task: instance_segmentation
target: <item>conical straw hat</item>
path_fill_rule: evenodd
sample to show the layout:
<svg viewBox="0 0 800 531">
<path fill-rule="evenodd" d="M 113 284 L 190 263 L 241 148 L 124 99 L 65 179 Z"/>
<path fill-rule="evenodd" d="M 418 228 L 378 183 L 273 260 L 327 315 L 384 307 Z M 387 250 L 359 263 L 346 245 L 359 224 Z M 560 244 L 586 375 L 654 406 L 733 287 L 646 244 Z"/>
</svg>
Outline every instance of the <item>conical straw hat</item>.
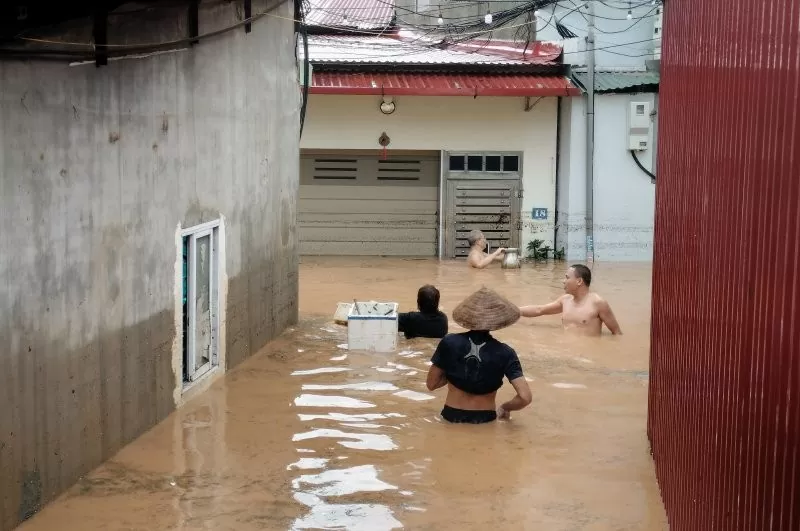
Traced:
<svg viewBox="0 0 800 531">
<path fill-rule="evenodd" d="M 520 317 L 520 312 L 518 307 L 492 290 L 483 287 L 460 303 L 453 311 L 453 320 L 461 326 L 469 330 L 490 331 L 501 329 L 514 324 Z"/>
</svg>

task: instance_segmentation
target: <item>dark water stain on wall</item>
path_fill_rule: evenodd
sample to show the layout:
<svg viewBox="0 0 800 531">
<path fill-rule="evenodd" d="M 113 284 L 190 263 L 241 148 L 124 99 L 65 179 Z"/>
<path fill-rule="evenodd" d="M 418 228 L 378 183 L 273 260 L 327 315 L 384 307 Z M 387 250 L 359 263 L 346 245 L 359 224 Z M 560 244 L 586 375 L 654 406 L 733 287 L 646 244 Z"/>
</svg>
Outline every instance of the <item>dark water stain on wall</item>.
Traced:
<svg viewBox="0 0 800 531">
<path fill-rule="evenodd" d="M 41 476 L 37 467 L 23 475 L 21 486 L 19 510 L 19 521 L 25 521 L 31 517 L 40 510 L 42 503 L 42 491 Z"/>
<path fill-rule="evenodd" d="M 296 271 L 285 275 L 277 275 L 273 272 L 280 269 L 273 263 L 265 262 L 247 272 L 229 280 L 226 322 L 226 356 L 228 368 L 233 368 L 278 335 L 288 326 L 296 323 L 298 319 L 298 301 L 296 296 L 298 285 L 298 277 Z"/>
<path fill-rule="evenodd" d="M 27 519 L 78 479 L 83 473 L 96 467 L 169 414 L 174 408 L 173 392 L 175 377 L 172 367 L 172 345 L 175 334 L 173 313 L 164 311 L 134 326 L 102 334 L 89 344 L 66 352 L 61 342 L 42 342 L 40 333 L 18 319 L 10 321 L 0 337 L 14 339 L 4 344 L 18 346 L 7 352 L 7 371 L 0 371 L 0 388 L 5 389 L 3 413 L 0 417 L 0 529 L 10 529 L 20 520 Z"/>
</svg>

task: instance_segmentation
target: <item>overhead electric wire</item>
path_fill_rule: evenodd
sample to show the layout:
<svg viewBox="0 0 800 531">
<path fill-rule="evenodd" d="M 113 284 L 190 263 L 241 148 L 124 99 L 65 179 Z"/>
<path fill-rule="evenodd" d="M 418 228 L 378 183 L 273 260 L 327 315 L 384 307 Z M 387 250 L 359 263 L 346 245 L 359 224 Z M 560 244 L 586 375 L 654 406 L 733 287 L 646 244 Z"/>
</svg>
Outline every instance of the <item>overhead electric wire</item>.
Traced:
<svg viewBox="0 0 800 531">
<path fill-rule="evenodd" d="M 550 6 L 559 7 L 562 0 L 533 0 L 514 8 L 493 13 L 493 24 L 488 24 L 471 18 L 472 22 L 456 25 L 437 26 L 409 26 L 417 29 L 424 27 L 426 31 L 411 41 L 401 41 L 407 45 L 422 41 L 429 37 L 434 36 L 427 44 L 418 45 L 420 50 L 440 47 L 447 44 L 457 44 L 472 40 L 479 36 L 491 35 L 493 31 L 500 29 L 526 28 L 538 24 L 538 18 L 515 24 L 508 24 L 523 15 Z M 158 43 L 116 44 L 102 45 L 107 49 L 117 52 L 144 53 L 182 45 L 216 36 L 243 26 L 266 16 L 302 24 L 303 20 L 298 21 L 293 18 L 277 15 L 272 12 L 289 0 L 281 0 L 266 10 L 229 26 L 194 37 L 190 37 Z M 83 54 L 87 59 L 93 56 L 95 43 L 61 41 L 21 36 L 20 40 L 51 45 L 83 47 L 90 48 Z M 0 55 L 8 52 L 19 55 L 28 54 L 81 55 L 81 51 L 48 48 L 42 49 L 15 48 L 11 49 L 0 49 Z M 560 22 L 563 18 L 584 4 L 580 4 L 556 20 L 555 27 L 562 38 L 570 38 L 577 35 Z M 357 30 L 358 35 L 381 36 L 387 33 L 388 26 L 377 30 Z M 596 46 L 594 50 L 602 50 L 657 40 L 648 39 L 628 43 L 612 44 L 608 46 Z M 319 24 L 314 26 L 342 31 L 343 27 Z M 555 8 L 553 14 L 545 27 L 555 18 Z M 381 44 L 370 43 L 371 48 Z M 583 51 L 561 53 L 583 53 Z M 361 55 L 362 59 L 371 55 Z M 476 2 L 476 6 L 485 2 Z M 377 59 L 389 56 L 381 55 Z M 358 22 L 369 22 L 365 19 Z"/>
<path fill-rule="evenodd" d="M 621 30 L 612 31 L 604 30 L 600 28 L 595 25 L 595 29 L 598 33 L 609 34 L 615 34 L 624 33 L 628 31 L 634 27 L 638 24 L 644 19 L 649 17 L 651 13 L 659 9 L 658 7 L 655 7 L 649 11 L 644 16 L 636 17 L 636 20 L 627 27 Z M 585 14 L 581 12 L 580 14 L 588 24 L 589 21 Z"/>
<path fill-rule="evenodd" d="M 409 55 L 409 51 L 405 50 L 396 54 L 386 54 L 376 55 L 372 53 L 359 53 L 355 52 L 346 54 L 347 58 L 355 63 L 355 60 L 366 61 L 373 59 L 377 61 L 383 59 L 400 57 Z M 592 49 L 576 51 L 572 52 L 568 51 L 562 51 L 562 55 L 578 54 L 585 53 L 585 51 L 597 50 L 607 50 L 618 47 L 628 46 L 641 43 L 651 42 L 655 39 L 642 40 L 616 44 L 605 46 L 597 46 Z M 418 51 L 428 51 L 431 49 L 438 49 L 433 46 L 418 46 Z M 370 43 L 368 47 L 375 48 L 383 45 Z M 385 48 L 394 48 L 396 45 L 390 45 Z M 337 56 L 342 56 L 342 52 L 337 52 Z M 324 36 L 317 36 L 316 38 L 322 37 L 324 40 Z M 403 41 L 398 42 L 403 43 Z"/>
</svg>

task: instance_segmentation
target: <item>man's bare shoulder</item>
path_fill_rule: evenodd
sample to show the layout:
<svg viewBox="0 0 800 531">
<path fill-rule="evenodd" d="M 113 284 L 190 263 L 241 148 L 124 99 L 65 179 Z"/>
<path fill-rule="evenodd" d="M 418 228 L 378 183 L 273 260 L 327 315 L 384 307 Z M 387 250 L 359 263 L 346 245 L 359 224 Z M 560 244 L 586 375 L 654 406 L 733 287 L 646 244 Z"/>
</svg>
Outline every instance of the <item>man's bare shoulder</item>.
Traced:
<svg viewBox="0 0 800 531">
<path fill-rule="evenodd" d="M 573 296 L 568 294 L 564 294 L 556 298 L 554 302 L 562 305 L 562 308 L 565 304 L 569 304 L 573 300 Z"/>
<path fill-rule="evenodd" d="M 608 304 L 608 303 L 605 298 L 604 298 L 600 295 L 598 293 L 592 292 L 591 295 L 592 299 L 591 299 L 593 304 L 598 307 L 605 306 L 609 305 Z"/>
<path fill-rule="evenodd" d="M 480 262 L 483 257 L 483 253 L 476 251 L 471 251 L 467 258 L 467 262 L 470 267 L 481 269 Z"/>
</svg>

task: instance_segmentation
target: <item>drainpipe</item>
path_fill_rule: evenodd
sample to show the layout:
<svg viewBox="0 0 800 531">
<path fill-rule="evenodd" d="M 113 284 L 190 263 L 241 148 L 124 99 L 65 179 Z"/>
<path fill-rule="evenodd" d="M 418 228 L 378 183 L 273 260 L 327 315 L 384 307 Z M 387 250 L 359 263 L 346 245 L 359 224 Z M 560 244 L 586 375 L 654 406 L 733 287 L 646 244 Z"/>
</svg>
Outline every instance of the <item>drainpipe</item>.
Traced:
<svg viewBox="0 0 800 531">
<path fill-rule="evenodd" d="M 558 248 L 558 237 L 559 209 L 560 163 L 561 141 L 561 125 L 562 97 L 558 97 L 557 102 L 556 138 L 555 185 L 554 203 L 555 203 L 554 213 L 553 242 L 554 253 Z"/>
<path fill-rule="evenodd" d="M 445 221 L 445 217 L 447 214 L 444 209 L 444 198 L 446 182 L 445 177 L 445 165 L 448 160 L 447 150 L 440 150 L 440 165 L 439 188 L 439 204 L 438 237 L 438 246 L 437 253 L 440 260 L 444 258 Z"/>
<path fill-rule="evenodd" d="M 594 128 L 595 111 L 594 107 L 595 85 L 595 40 L 594 31 L 595 21 L 594 2 L 589 0 L 587 16 L 588 29 L 586 40 L 587 60 L 588 78 L 587 97 L 586 166 L 586 244 L 587 262 L 594 262 L 593 229 L 593 197 L 594 189 L 593 185 L 594 177 L 593 173 L 594 159 Z"/>
</svg>

